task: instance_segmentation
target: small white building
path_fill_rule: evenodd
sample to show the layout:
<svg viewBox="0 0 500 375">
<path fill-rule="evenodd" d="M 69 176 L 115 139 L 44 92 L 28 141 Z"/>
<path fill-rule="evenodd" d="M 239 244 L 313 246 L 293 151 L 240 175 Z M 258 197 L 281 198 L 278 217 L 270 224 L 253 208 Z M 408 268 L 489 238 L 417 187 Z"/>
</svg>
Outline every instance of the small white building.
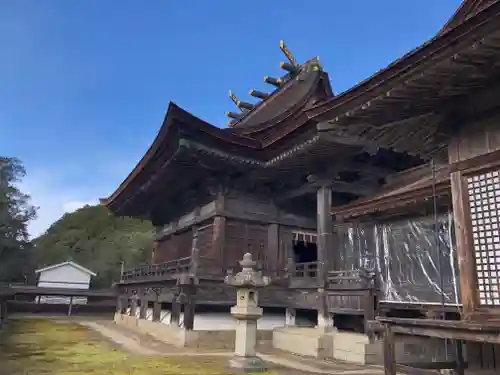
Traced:
<svg viewBox="0 0 500 375">
<path fill-rule="evenodd" d="M 92 276 L 96 276 L 96 273 L 72 261 L 68 261 L 49 266 L 36 270 L 35 272 L 38 276 L 37 287 L 54 288 L 79 289 L 89 289 L 91 278 Z M 37 298 L 39 303 L 69 303 L 71 297 L 55 297 L 41 296 Z M 86 303 L 86 297 L 74 297 L 72 301 L 73 304 L 82 304 Z"/>
</svg>

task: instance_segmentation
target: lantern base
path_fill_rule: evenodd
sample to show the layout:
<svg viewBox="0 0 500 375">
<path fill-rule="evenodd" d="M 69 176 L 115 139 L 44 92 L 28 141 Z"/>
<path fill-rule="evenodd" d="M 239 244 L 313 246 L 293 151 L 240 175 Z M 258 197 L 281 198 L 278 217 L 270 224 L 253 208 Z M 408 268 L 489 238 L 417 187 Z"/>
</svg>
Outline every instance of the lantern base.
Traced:
<svg viewBox="0 0 500 375">
<path fill-rule="evenodd" d="M 252 357 L 247 357 L 235 356 L 229 360 L 228 366 L 231 371 L 248 373 L 263 372 L 268 370 L 264 361 L 260 358 L 256 356 Z"/>
</svg>

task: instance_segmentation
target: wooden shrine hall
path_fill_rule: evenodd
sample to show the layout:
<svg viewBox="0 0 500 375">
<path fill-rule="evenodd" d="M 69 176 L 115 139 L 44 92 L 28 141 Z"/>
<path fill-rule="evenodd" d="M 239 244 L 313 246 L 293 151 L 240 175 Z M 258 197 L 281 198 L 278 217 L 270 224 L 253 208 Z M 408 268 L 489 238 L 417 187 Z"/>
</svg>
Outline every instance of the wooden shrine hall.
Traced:
<svg viewBox="0 0 500 375">
<path fill-rule="evenodd" d="M 238 111 L 227 113 L 231 120 L 228 128 L 218 129 L 171 103 L 155 141 L 131 173 L 110 197 L 100 201 L 116 214 L 151 220 L 156 228 L 156 241 L 151 264 L 125 271 L 118 287 L 124 300 L 130 299 L 134 309 L 140 301 L 141 313 L 153 302 L 157 316 L 162 303 L 171 305 L 173 316 L 184 310 L 184 326 L 191 327 L 198 306 L 228 306 L 234 304 L 234 295 L 222 282 L 224 276 L 238 267 L 236 263 L 248 251 L 258 260 L 262 272 L 272 277 L 273 284 L 262 292 L 262 306 L 270 308 L 317 310 L 317 324 L 368 333 L 373 326 L 386 331 L 386 374 L 414 369 L 393 363 L 394 333 L 437 337 L 455 340 L 458 354 L 463 340 L 498 343 L 500 303 L 500 237 L 499 233 L 500 171 L 500 104 L 496 98 L 500 91 L 500 1 L 465 0 L 450 20 L 435 37 L 347 91 L 334 95 L 328 76 L 316 57 L 300 64 L 282 41 L 280 46 L 286 58 L 281 78 L 265 77 L 271 88 L 269 92 L 250 91 L 253 101 L 243 101 L 229 93 Z M 484 367 L 498 366 L 500 355 L 496 347 L 486 354 L 487 349 L 475 350 L 472 344 L 467 347 L 467 362 L 480 362 Z M 455 362 L 464 364 L 461 354 Z"/>
<path fill-rule="evenodd" d="M 221 281 L 227 272 L 235 268 L 245 252 L 251 252 L 258 261 L 263 272 L 271 276 L 274 281 L 272 286 L 263 291 L 262 302 L 265 307 L 320 310 L 320 322 L 331 325 L 331 313 L 353 315 L 360 330 L 364 330 L 363 317 L 373 317 L 375 299 L 373 274 L 354 263 L 345 269 L 335 247 L 340 236 L 335 233 L 330 211 L 333 205 L 344 204 L 377 191 L 386 177 L 423 163 L 423 158 L 388 149 L 371 148 L 357 138 L 323 130 L 307 111 L 335 97 L 328 78 L 316 57 L 300 65 L 282 41 L 280 47 L 288 61 L 280 64 L 285 72 L 280 78 L 264 77 L 273 89 L 268 94 L 250 90 L 250 96 L 262 99 L 253 103 L 243 102 L 229 93 L 239 112 L 227 112 L 232 119 L 228 128 L 221 129 L 205 122 L 171 103 L 157 138 L 137 166 L 113 194 L 101 202 L 118 215 L 132 216 L 151 220 L 156 228 L 156 243 L 151 264 L 125 271 L 119 287 L 131 296 L 155 289 L 158 301 L 184 305 L 233 305 L 234 295 Z M 318 287 L 332 284 L 319 296 Z"/>
</svg>

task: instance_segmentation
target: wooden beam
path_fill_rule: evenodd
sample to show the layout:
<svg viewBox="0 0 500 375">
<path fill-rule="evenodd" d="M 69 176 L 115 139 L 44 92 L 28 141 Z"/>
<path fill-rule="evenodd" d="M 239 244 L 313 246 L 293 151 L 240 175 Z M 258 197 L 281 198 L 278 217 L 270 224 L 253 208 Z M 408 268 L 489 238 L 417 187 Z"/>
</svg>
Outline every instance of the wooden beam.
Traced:
<svg viewBox="0 0 500 375">
<path fill-rule="evenodd" d="M 444 339 L 451 339 L 485 343 L 500 344 L 500 335 L 497 328 L 494 332 L 486 327 L 483 329 L 477 330 L 464 327 L 450 327 L 444 324 L 440 326 L 411 325 L 407 324 L 403 325 L 397 324 L 388 324 L 385 326 L 390 326 L 393 333 L 407 335 L 415 336 L 432 337 Z M 441 323 L 443 321 L 434 320 Z M 425 321 L 423 318 L 419 320 Z"/>
<path fill-rule="evenodd" d="M 250 103 L 246 102 L 245 102 L 238 100 L 237 104 L 238 108 L 243 109 L 252 110 L 254 107 L 254 105 Z"/>
<path fill-rule="evenodd" d="M 283 83 L 283 80 L 280 78 L 275 78 L 267 76 L 264 77 L 264 82 L 272 85 L 279 88 Z"/>
<path fill-rule="evenodd" d="M 343 193 L 347 193 L 359 196 L 367 196 L 372 194 L 380 187 L 373 184 L 372 180 L 362 180 L 350 183 L 342 181 L 335 181 L 330 184 L 332 191 Z"/>
<path fill-rule="evenodd" d="M 263 100 L 267 99 L 270 95 L 267 93 L 262 92 L 257 90 L 252 89 L 251 91 L 250 89 L 249 95 L 254 96 L 252 97 L 258 98 Z"/>
<path fill-rule="evenodd" d="M 226 111 L 226 116 L 231 118 L 234 119 L 241 119 L 244 115 L 243 113 L 227 112 Z"/>
<path fill-rule="evenodd" d="M 385 178 L 387 176 L 392 175 L 396 172 L 391 169 L 373 165 L 368 163 L 364 163 L 355 161 L 346 161 L 344 162 L 338 162 L 327 168 L 322 172 L 318 175 L 316 174 L 312 174 L 313 178 L 320 179 L 329 178 L 333 178 L 337 176 L 340 172 L 357 172 L 364 175 L 381 178 Z"/>
<path fill-rule="evenodd" d="M 386 177 L 395 173 L 393 170 L 364 163 L 352 161 L 343 161 L 335 164 L 316 174 L 312 174 L 308 176 L 308 183 L 284 193 L 280 194 L 280 197 L 275 201 L 282 202 L 314 192 L 318 184 L 325 183 L 329 186 L 331 186 L 333 191 L 342 192 L 346 192 L 361 196 L 369 195 L 373 193 L 379 188 L 378 179 Z M 368 177 L 351 183 L 335 180 L 339 173 L 348 171 L 351 172 L 358 172 Z"/>
<path fill-rule="evenodd" d="M 298 68 L 296 66 L 289 63 L 284 62 L 280 62 L 280 68 L 287 71 L 288 72 L 293 74 L 294 73 L 298 72 Z"/>
<path fill-rule="evenodd" d="M 320 132 L 319 136 L 323 139 L 329 142 L 344 146 L 358 147 L 366 150 L 373 154 L 377 151 L 380 147 L 379 143 L 362 137 L 346 134 L 338 125 L 325 123 L 321 123 L 317 125 L 318 132 Z"/>
<path fill-rule="evenodd" d="M 229 96 L 231 100 L 232 100 L 234 104 L 238 106 L 238 98 L 233 94 L 231 90 L 229 90 Z"/>
<path fill-rule="evenodd" d="M 314 193 L 318 186 L 322 184 L 330 187 L 332 191 L 342 193 L 347 193 L 359 196 L 367 196 L 375 193 L 380 186 L 377 184 L 375 180 L 366 178 L 355 182 L 347 182 L 339 180 L 316 180 L 311 178 L 310 182 L 290 191 L 280 195 L 280 197 L 276 200 L 278 203 L 308 194 Z"/>
<path fill-rule="evenodd" d="M 277 201 L 278 203 L 298 197 L 311 193 L 315 191 L 315 188 L 313 184 L 309 183 L 308 183 L 301 186 L 286 193 L 280 195 L 279 199 Z"/>
</svg>

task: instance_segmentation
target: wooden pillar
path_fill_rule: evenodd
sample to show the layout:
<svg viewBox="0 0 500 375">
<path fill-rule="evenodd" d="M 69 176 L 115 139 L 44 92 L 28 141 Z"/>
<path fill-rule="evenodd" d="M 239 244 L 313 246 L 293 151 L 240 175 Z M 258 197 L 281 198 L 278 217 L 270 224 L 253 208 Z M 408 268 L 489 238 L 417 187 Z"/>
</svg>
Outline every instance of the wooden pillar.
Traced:
<svg viewBox="0 0 500 375">
<path fill-rule="evenodd" d="M 319 266 L 318 273 L 318 281 L 322 286 L 326 279 L 327 272 L 330 268 L 331 264 L 330 254 L 332 253 L 333 243 L 333 225 L 331 213 L 332 202 L 331 193 L 331 188 L 324 186 L 319 186 L 317 193 L 317 249 Z"/>
<path fill-rule="evenodd" d="M 185 329 L 190 330 L 194 329 L 195 307 L 196 303 L 195 299 L 196 287 L 193 283 L 187 283 L 180 286 L 180 294 L 177 299 L 179 303 L 179 306 L 183 306 L 183 325 Z M 191 280 L 187 281 L 190 282 Z"/>
<path fill-rule="evenodd" d="M 178 297 L 175 297 L 172 302 L 172 309 L 171 313 L 170 324 L 175 326 L 179 326 L 180 322 L 181 305 L 180 301 Z"/>
<path fill-rule="evenodd" d="M 192 227 L 192 242 L 191 255 L 190 253 L 191 259 L 191 268 L 190 272 L 195 278 L 199 268 L 200 263 L 200 259 L 199 248 L 198 244 L 199 236 L 198 225 L 197 227 L 196 225 Z"/>
<path fill-rule="evenodd" d="M 128 306 L 129 300 L 128 302 L 128 297 L 125 295 L 120 297 L 121 303 L 121 308 L 122 306 L 121 313 L 122 314 L 126 314 Z"/>
<path fill-rule="evenodd" d="M 268 225 L 267 251 L 265 259 L 267 260 L 267 264 L 271 266 L 272 269 L 279 269 L 277 268 L 283 269 L 284 265 L 282 260 L 280 259 L 279 246 L 279 225 L 275 223 Z"/>
<path fill-rule="evenodd" d="M 130 311 L 129 315 L 132 316 L 136 317 L 137 315 L 137 295 L 134 294 L 130 299 Z"/>
<path fill-rule="evenodd" d="M 465 315 L 467 316 L 474 312 L 478 305 L 478 290 L 475 266 L 474 249 L 472 240 L 471 219 L 470 207 L 468 199 L 468 193 L 466 183 L 460 171 L 450 174 L 452 196 L 456 244 L 458 262 L 460 279 L 460 293 L 461 301 Z"/>
<path fill-rule="evenodd" d="M 394 334 L 390 325 L 386 323 L 384 328 L 383 343 L 383 347 L 384 365 L 385 375 L 396 375 L 395 350 L 395 339 Z"/>
<path fill-rule="evenodd" d="M 220 262 L 220 266 L 225 265 L 227 261 L 224 249 L 225 241 L 226 218 L 222 216 L 215 216 L 213 224 L 213 245 L 212 245 L 214 249 L 213 253 L 216 254 L 217 258 Z"/>
<path fill-rule="evenodd" d="M 294 308 L 290 307 L 286 309 L 285 314 L 285 326 L 288 327 L 295 327 L 296 323 L 296 309 Z"/>
<path fill-rule="evenodd" d="M 71 316 L 72 312 L 73 300 L 73 296 L 70 296 L 69 304 L 67 313 L 68 317 Z"/>
<path fill-rule="evenodd" d="M 145 290 L 142 290 L 141 293 L 140 299 L 140 303 L 139 318 L 142 319 L 147 319 L 147 315 L 148 303 L 147 295 Z"/>
<path fill-rule="evenodd" d="M 294 261 L 295 263 L 295 258 L 293 250 L 293 233 L 291 229 L 283 226 L 278 228 L 279 232 L 278 239 L 279 237 L 279 247 L 280 255 L 283 260 L 288 276 L 290 277 L 294 276 L 295 266 Z"/>
<path fill-rule="evenodd" d="M 156 301 L 155 299 L 153 306 L 153 310 L 152 321 L 156 322 L 160 322 L 161 320 L 161 306 L 162 308 L 161 302 L 157 299 Z"/>
<path fill-rule="evenodd" d="M 184 328 L 188 330 L 193 330 L 194 326 L 195 310 L 195 303 L 194 298 L 188 298 L 186 303 L 184 305 L 184 318 L 183 325 L 184 323 Z"/>
<path fill-rule="evenodd" d="M 123 301 L 121 296 L 118 296 L 116 302 L 116 313 L 121 314 L 123 309 Z"/>
<path fill-rule="evenodd" d="M 151 256 L 151 262 L 152 264 L 156 264 L 160 262 L 157 262 L 156 256 L 158 244 L 158 242 L 156 239 L 153 244 L 153 246 Z M 155 233 L 159 232 L 158 231 L 158 227 L 154 228 L 156 229 Z"/>
<path fill-rule="evenodd" d="M 463 352 L 463 344 L 462 340 L 456 340 L 455 343 L 455 355 L 456 367 L 456 371 L 458 375 L 464 375 L 465 371 L 465 362 Z"/>
<path fill-rule="evenodd" d="M 364 331 L 368 336 L 371 343 L 375 340 L 375 333 L 371 330 L 368 329 L 369 323 L 375 319 L 375 289 L 373 283 L 368 284 L 368 289 L 365 294 L 362 298 L 362 303 L 364 314 Z"/>
<path fill-rule="evenodd" d="M 318 328 L 327 331 L 333 329 L 333 318 L 329 312 L 328 305 L 327 294 L 325 288 L 326 287 L 327 273 L 330 268 L 330 264 L 331 260 L 329 256 L 332 252 L 333 226 L 331 212 L 332 203 L 331 202 L 331 189 L 326 186 L 319 186 L 317 193 L 317 242 L 318 268 L 317 279 L 319 291 L 318 296 L 320 299 L 320 306 L 318 309 Z"/>
<path fill-rule="evenodd" d="M 0 327 L 1 329 L 4 325 L 6 320 L 7 309 L 6 311 L 6 299 L 4 298 L 0 298 Z"/>
<path fill-rule="evenodd" d="M 287 261 L 286 267 L 286 274 L 287 276 L 290 280 L 294 278 L 296 273 L 296 265 L 293 257 L 289 257 Z"/>
</svg>

